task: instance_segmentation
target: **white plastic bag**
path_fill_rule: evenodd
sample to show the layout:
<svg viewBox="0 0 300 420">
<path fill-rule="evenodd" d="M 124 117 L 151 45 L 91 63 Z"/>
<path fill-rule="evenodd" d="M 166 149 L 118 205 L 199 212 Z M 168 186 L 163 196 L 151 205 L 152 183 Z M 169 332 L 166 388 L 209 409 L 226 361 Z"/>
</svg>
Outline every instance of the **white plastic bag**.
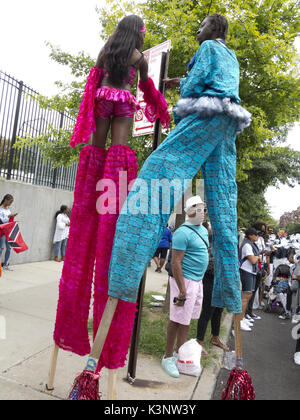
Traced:
<svg viewBox="0 0 300 420">
<path fill-rule="evenodd" d="M 202 348 L 200 344 L 198 343 L 196 339 L 191 339 L 182 345 L 179 349 L 178 354 L 177 367 L 180 373 L 195 376 L 199 376 L 202 370 L 201 365 L 201 360 Z"/>
</svg>

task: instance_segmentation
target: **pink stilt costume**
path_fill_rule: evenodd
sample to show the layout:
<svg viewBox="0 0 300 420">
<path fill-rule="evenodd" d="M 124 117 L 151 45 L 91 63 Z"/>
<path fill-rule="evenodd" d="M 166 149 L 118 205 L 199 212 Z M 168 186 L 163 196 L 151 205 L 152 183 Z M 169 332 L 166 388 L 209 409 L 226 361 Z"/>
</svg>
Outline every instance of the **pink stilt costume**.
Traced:
<svg viewBox="0 0 300 420">
<path fill-rule="evenodd" d="M 61 348 L 82 355 L 91 353 L 87 326 L 89 313 L 93 276 L 95 267 L 93 325 L 95 335 L 102 316 L 108 296 L 108 272 L 116 224 L 121 206 L 119 204 L 119 175 L 121 170 L 127 174 L 127 185 L 137 177 L 137 161 L 134 151 L 127 146 L 119 145 L 111 146 L 108 151 L 88 144 L 81 150 L 76 180 L 69 238 L 59 290 L 59 297 L 54 335 L 54 342 Z M 88 77 L 73 134 L 70 141 L 71 146 L 89 142 L 91 133 L 96 131 L 95 118 L 109 118 L 113 116 L 133 117 L 135 111 L 140 108 L 136 99 L 130 91 L 104 86 L 99 87 L 105 74 L 103 70 L 93 66 Z M 111 370 L 125 365 L 137 304 L 120 300 L 118 304 L 98 366 L 98 371 L 104 366 Z M 168 127 L 170 120 L 168 105 L 160 92 L 156 90 L 151 78 L 146 82 L 140 83 L 140 87 L 145 94 L 144 98 L 147 104 L 145 114 L 150 121 L 160 118 L 163 126 Z M 96 207 L 100 194 L 96 189 L 97 183 L 102 179 L 112 180 L 116 186 L 116 212 L 98 213 Z M 133 83 L 136 71 L 132 66 L 128 82 Z M 123 200 L 124 201 L 127 195 L 127 190 Z"/>
</svg>

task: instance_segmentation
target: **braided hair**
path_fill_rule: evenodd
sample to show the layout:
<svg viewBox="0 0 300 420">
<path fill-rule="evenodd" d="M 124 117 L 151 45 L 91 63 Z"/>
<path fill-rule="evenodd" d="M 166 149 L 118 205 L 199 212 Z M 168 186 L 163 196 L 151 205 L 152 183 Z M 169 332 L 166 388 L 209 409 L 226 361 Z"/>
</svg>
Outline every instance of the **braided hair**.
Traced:
<svg viewBox="0 0 300 420">
<path fill-rule="evenodd" d="M 219 14 L 216 13 L 212 15 L 207 16 L 214 22 L 215 26 L 215 29 L 218 37 L 219 37 L 225 40 L 227 36 L 228 30 L 228 23 L 227 19 L 223 16 Z"/>
</svg>

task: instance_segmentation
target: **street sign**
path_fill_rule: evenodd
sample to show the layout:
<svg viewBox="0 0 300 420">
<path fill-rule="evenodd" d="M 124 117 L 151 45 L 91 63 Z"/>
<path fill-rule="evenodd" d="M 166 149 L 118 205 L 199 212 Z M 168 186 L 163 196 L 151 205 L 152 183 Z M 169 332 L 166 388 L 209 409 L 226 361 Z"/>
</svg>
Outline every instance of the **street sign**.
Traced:
<svg viewBox="0 0 300 420">
<path fill-rule="evenodd" d="M 162 53 L 170 51 L 171 47 L 171 40 L 168 40 L 144 52 L 144 56 L 146 57 L 148 64 L 148 73 L 154 82 L 156 89 L 159 89 L 159 82 L 160 72 L 162 60 Z M 132 135 L 135 137 L 154 133 L 154 128 L 155 124 L 148 121 L 144 114 L 144 110 L 147 104 L 143 100 L 143 92 L 138 89 L 136 97 L 142 109 L 135 113 L 134 120 L 133 130 Z"/>
</svg>

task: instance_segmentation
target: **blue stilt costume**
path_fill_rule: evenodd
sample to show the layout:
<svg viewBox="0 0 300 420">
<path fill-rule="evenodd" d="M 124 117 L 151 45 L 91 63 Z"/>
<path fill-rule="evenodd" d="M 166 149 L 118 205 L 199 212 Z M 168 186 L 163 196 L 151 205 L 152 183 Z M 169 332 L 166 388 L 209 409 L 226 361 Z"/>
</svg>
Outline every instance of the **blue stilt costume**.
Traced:
<svg viewBox="0 0 300 420">
<path fill-rule="evenodd" d="M 171 203 L 169 211 L 163 208 L 163 198 L 150 193 L 153 180 L 180 180 L 182 187 L 187 189 L 184 180 L 193 178 L 201 167 L 203 175 L 208 210 L 213 230 L 213 249 L 215 265 L 215 279 L 212 305 L 219 307 L 226 307 L 229 312 L 241 313 L 241 299 L 237 244 L 237 219 L 236 204 L 237 200 L 236 173 L 236 152 L 235 143 L 236 133 L 251 123 L 250 114 L 239 105 L 240 99 L 238 95 L 239 79 L 239 66 L 234 52 L 228 49 L 223 41 L 205 41 L 196 53 L 194 64 L 188 76 L 181 81 L 181 98 L 175 108 L 176 126 L 155 152 L 147 159 L 125 203 L 118 220 L 109 270 L 109 295 L 126 301 L 135 302 L 141 277 L 156 249 L 177 199 Z M 132 204 L 141 193 L 141 184 L 147 200 L 141 200 L 139 212 L 133 211 Z"/>
</svg>

